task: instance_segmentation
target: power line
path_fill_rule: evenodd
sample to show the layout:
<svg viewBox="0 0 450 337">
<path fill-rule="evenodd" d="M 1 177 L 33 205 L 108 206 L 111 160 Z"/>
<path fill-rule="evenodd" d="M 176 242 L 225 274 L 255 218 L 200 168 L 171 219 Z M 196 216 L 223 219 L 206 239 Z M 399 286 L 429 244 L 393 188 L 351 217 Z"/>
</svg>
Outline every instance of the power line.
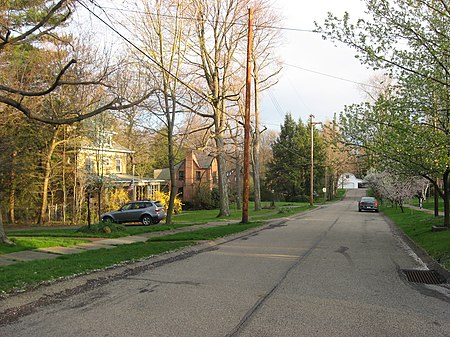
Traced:
<svg viewBox="0 0 450 337">
<path fill-rule="evenodd" d="M 176 16 L 168 14 L 157 14 L 149 12 L 144 10 L 132 9 L 113 7 L 104 6 L 101 8 L 105 9 L 117 11 L 121 12 L 122 15 L 124 15 L 123 12 L 134 13 L 136 14 L 157 15 L 162 17 L 173 18 L 184 20 L 195 21 L 201 20 L 196 18 L 190 17 Z M 268 25 L 254 25 L 258 28 L 267 29 L 281 30 L 298 32 L 319 33 L 312 29 L 305 29 L 289 27 L 285 27 Z M 228 23 L 232 25 L 237 25 L 246 26 L 248 23 L 240 22 Z M 211 21 L 217 23 L 222 23 L 220 24 L 226 23 L 219 21 Z"/>
<path fill-rule="evenodd" d="M 379 87 L 369 84 L 355 81 L 341 77 L 313 70 L 294 65 L 286 63 L 282 63 L 285 65 L 294 68 L 309 72 L 323 76 L 324 76 L 335 79 L 348 82 L 355 84 L 358 84 L 364 86 L 375 88 L 379 89 Z"/>
<path fill-rule="evenodd" d="M 77 0 L 82 6 L 111 29 L 128 43 L 144 55 L 159 67 L 190 90 L 199 95 L 206 101 L 208 101 L 204 94 L 199 92 L 191 87 L 176 76 L 166 69 L 131 41 L 120 33 L 119 31 L 106 22 L 93 12 L 79 0 Z M 129 19 L 123 12 L 128 12 L 152 15 L 158 15 L 165 17 L 189 20 L 198 20 L 191 17 L 176 16 L 167 14 L 156 14 L 141 10 L 136 10 L 113 7 L 101 6 L 93 0 L 88 0 L 90 1 L 104 12 L 109 21 L 112 22 L 105 10 L 108 9 L 118 11 L 125 17 Z M 345 78 L 325 73 L 286 63 L 283 63 L 287 66 L 320 75 L 339 80 L 364 86 L 379 89 L 377 86 L 355 81 Z M 287 28 L 263 25 L 258 28 L 262 28 L 305 32 L 309 32 L 318 33 L 314 30 L 291 28 Z M 233 24 L 246 25 L 246 23 L 235 23 Z M 131 33 L 126 27 L 123 27 Z"/>
<path fill-rule="evenodd" d="M 106 16 L 108 16 L 104 9 L 114 10 L 120 12 L 123 16 L 129 20 L 129 17 L 122 12 L 128 12 L 140 14 L 154 15 L 158 15 L 162 17 L 174 18 L 193 21 L 197 21 L 200 20 L 190 17 L 177 16 L 166 14 L 156 14 L 148 12 L 148 11 L 128 9 L 113 7 L 101 6 L 97 4 L 92 0 L 91 2 L 101 9 L 102 9 Z M 286 63 L 283 64 L 294 68 L 324 76 L 347 82 L 370 87 L 377 88 L 376 86 L 365 83 L 355 81 L 341 77 L 325 73 Z M 304 32 L 318 33 L 317 31 L 309 29 L 305 29 L 284 27 L 264 25 L 259 26 L 259 28 L 272 29 L 291 31 Z M 246 23 L 230 23 L 228 24 L 246 25 Z M 173 77 L 178 80 L 175 76 L 169 73 Z M 120 35 L 114 28 L 113 30 Z M 159 66 L 156 61 L 153 61 Z M 127 29 L 131 33 L 126 27 L 123 28 Z M 112 20 L 108 18 L 111 22 Z M 216 22 L 220 23 L 219 21 Z"/>
<path fill-rule="evenodd" d="M 94 16 L 125 41 L 147 58 L 152 62 L 158 67 L 169 75 L 174 79 L 191 91 L 199 96 L 203 100 L 209 103 L 209 101 L 205 94 L 201 92 L 199 92 L 181 79 L 168 70 L 133 42 L 122 34 L 117 29 L 100 17 L 95 13 L 87 6 L 80 0 L 75 0 L 90 13 Z M 97 7 L 103 10 L 103 7 L 98 4 L 93 0 L 88 0 Z M 112 21 L 107 14 L 104 12 L 108 20 Z"/>
</svg>

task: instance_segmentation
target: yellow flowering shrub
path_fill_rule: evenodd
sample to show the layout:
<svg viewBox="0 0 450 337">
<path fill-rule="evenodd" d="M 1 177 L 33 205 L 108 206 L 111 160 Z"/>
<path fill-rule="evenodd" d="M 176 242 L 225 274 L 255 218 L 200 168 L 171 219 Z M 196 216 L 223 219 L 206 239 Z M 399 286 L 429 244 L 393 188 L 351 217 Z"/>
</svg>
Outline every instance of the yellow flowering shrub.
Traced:
<svg viewBox="0 0 450 337">
<path fill-rule="evenodd" d="M 152 196 L 153 200 L 159 201 L 163 204 L 167 211 L 170 195 L 171 194 L 159 191 L 158 192 L 154 192 Z M 174 214 L 178 214 L 182 212 L 182 207 L 183 205 L 181 200 L 178 195 L 176 195 L 174 203 Z"/>
<path fill-rule="evenodd" d="M 109 191 L 108 196 L 108 206 L 109 210 L 116 210 L 118 209 L 126 203 L 130 201 L 128 193 L 125 189 L 120 188 L 116 188 Z"/>
</svg>

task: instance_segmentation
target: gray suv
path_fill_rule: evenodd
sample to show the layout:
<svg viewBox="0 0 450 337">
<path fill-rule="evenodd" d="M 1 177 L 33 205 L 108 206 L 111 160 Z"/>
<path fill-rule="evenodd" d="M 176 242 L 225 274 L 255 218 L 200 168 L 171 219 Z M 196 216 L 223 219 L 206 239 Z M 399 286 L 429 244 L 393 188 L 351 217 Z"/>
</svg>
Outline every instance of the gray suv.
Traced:
<svg viewBox="0 0 450 337">
<path fill-rule="evenodd" d="M 130 202 L 122 206 L 119 210 L 105 213 L 100 216 L 103 222 L 127 223 L 134 222 L 140 222 L 144 225 L 158 224 L 162 220 L 166 217 L 165 209 L 162 203 L 158 201 L 137 201 L 133 202 Z"/>
</svg>

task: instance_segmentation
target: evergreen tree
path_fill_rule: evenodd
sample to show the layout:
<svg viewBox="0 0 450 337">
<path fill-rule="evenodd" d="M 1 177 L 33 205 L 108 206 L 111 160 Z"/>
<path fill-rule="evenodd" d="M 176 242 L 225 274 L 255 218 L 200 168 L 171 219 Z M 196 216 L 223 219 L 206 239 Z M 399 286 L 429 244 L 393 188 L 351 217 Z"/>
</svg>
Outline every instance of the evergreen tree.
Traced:
<svg viewBox="0 0 450 337">
<path fill-rule="evenodd" d="M 310 134 L 309 125 L 305 125 L 300 119 L 297 124 L 293 119 L 291 115 L 287 114 L 279 136 L 272 145 L 273 156 L 273 160 L 268 164 L 267 179 L 271 189 L 276 192 L 284 195 L 287 200 L 306 200 L 309 194 L 310 160 Z M 325 158 L 323 138 L 315 130 L 314 141 L 314 149 L 315 181 L 319 183 L 323 178 L 323 165 Z"/>
</svg>

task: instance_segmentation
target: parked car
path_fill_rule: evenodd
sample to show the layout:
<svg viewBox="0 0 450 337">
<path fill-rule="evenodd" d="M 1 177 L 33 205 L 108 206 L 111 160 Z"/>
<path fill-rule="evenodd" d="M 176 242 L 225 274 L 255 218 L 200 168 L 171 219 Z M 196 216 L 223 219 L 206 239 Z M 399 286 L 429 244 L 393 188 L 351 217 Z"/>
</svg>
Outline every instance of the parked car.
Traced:
<svg viewBox="0 0 450 337">
<path fill-rule="evenodd" d="M 378 201 L 373 197 L 362 197 L 360 201 L 358 203 L 358 208 L 359 212 L 368 210 L 378 212 Z"/>
<path fill-rule="evenodd" d="M 105 213 L 100 216 L 103 222 L 125 223 L 140 222 L 144 225 L 158 224 L 161 220 L 165 219 L 166 215 L 165 209 L 162 203 L 158 201 L 137 201 L 133 202 L 130 202 L 122 206 L 119 210 Z"/>
</svg>

